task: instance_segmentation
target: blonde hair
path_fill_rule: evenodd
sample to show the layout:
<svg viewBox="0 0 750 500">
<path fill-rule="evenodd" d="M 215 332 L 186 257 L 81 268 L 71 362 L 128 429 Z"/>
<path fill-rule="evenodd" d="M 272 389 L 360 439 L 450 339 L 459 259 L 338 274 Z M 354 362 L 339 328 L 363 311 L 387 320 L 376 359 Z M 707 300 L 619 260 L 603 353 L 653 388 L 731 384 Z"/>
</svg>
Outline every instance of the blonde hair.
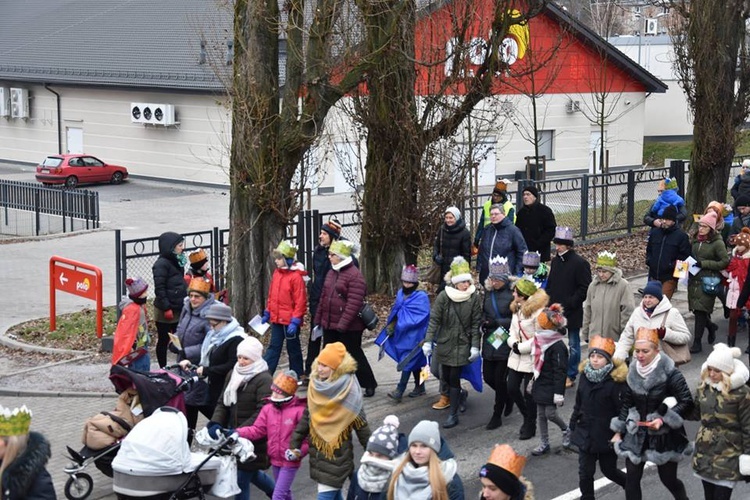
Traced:
<svg viewBox="0 0 750 500">
<path fill-rule="evenodd" d="M 12 464 L 15 459 L 25 451 L 28 443 L 28 434 L 22 434 L 24 435 L 6 436 L 0 437 L 5 443 L 5 450 L 4 455 L 0 464 L 0 478 L 6 469 Z"/>
<path fill-rule="evenodd" d="M 430 486 L 432 493 L 432 500 L 449 500 L 446 481 L 441 468 L 441 461 L 434 450 L 430 448 L 430 454 L 427 466 Z M 395 485 L 404 468 L 412 460 L 409 450 L 393 473 L 387 491 L 387 500 L 395 500 Z"/>
<path fill-rule="evenodd" d="M 725 396 L 729 396 L 729 392 L 731 387 L 730 375 L 722 371 L 721 390 L 720 389 L 721 394 Z M 704 394 L 705 388 L 709 383 L 708 371 L 708 367 L 706 367 L 701 370 L 701 382 L 698 388 L 701 396 Z"/>
</svg>

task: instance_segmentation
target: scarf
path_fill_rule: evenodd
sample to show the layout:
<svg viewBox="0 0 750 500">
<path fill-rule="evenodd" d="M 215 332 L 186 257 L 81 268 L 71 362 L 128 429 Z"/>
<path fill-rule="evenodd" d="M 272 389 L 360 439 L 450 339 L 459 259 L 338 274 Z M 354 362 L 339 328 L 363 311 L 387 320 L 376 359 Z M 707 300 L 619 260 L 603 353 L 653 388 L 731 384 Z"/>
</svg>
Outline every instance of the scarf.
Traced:
<svg viewBox="0 0 750 500">
<path fill-rule="evenodd" d="M 639 375 L 643 378 L 647 378 L 655 369 L 659 362 L 661 358 L 661 353 L 658 353 L 652 361 L 652 362 L 645 366 L 641 366 L 641 364 L 636 361 L 636 370 Z"/>
<path fill-rule="evenodd" d="M 248 382 L 258 374 L 268 370 L 268 366 L 265 360 L 262 358 L 247 366 L 243 367 L 236 363 L 231 373 L 231 377 L 225 388 L 223 396 L 223 402 L 225 406 L 229 407 L 237 402 L 237 390 L 242 384 Z"/>
<path fill-rule="evenodd" d="M 351 374 L 345 374 L 333 381 L 314 379 L 309 387 L 307 396 L 310 419 L 310 443 L 328 459 L 333 458 L 335 452 L 345 440 L 349 439 L 352 427 L 365 424 L 360 415 L 363 409 L 363 398 L 361 388 L 356 378 Z"/>
<path fill-rule="evenodd" d="M 613 365 L 611 362 L 602 367 L 603 368 L 595 369 L 593 368 L 590 362 L 587 362 L 584 369 L 584 374 L 588 380 L 592 383 L 596 383 L 600 382 L 606 378 L 613 369 Z"/>
<path fill-rule="evenodd" d="M 432 497 L 432 489 L 429 479 L 429 467 L 425 466 L 419 467 L 416 466 L 409 460 L 402 470 L 396 481 L 394 492 L 394 498 L 400 499 L 419 500 L 430 500 Z M 454 459 L 448 459 L 441 462 L 440 466 L 447 485 L 453 480 L 457 470 L 457 465 Z"/>
<path fill-rule="evenodd" d="M 175 254 L 175 256 L 179 265 L 184 268 L 186 265 L 188 261 L 187 257 L 184 252 L 183 252 L 179 254 Z"/>
<path fill-rule="evenodd" d="M 375 457 L 366 451 L 361 458 L 361 464 L 357 472 L 358 485 L 367 493 L 378 493 L 385 492 L 388 485 L 391 474 L 400 461 L 396 459 L 390 460 Z"/>
<path fill-rule="evenodd" d="M 445 288 L 445 291 L 451 301 L 458 303 L 463 302 L 468 300 L 476 290 L 476 289 L 473 283 L 466 291 L 461 291 L 456 288 L 449 286 Z"/>
<path fill-rule="evenodd" d="M 333 270 L 338 271 L 347 265 L 353 262 L 351 257 L 347 257 L 339 262 L 339 263 L 331 265 Z"/>
<path fill-rule="evenodd" d="M 696 240 L 699 242 L 704 242 L 708 241 L 708 235 L 696 234 Z"/>
<path fill-rule="evenodd" d="M 532 358 L 534 363 L 534 379 L 538 378 L 544 363 L 546 350 L 555 343 L 563 339 L 563 335 L 556 331 L 552 330 L 539 330 L 535 334 L 531 351 Z"/>
<path fill-rule="evenodd" d="M 201 346 L 201 355 L 199 365 L 205 367 L 210 366 L 209 359 L 212 349 L 221 345 L 228 340 L 234 337 L 239 336 L 246 337 L 244 330 L 240 327 L 238 321 L 232 317 L 232 321 L 218 331 L 212 328 L 205 336 Z"/>
<path fill-rule="evenodd" d="M 643 309 L 646 315 L 650 318 L 653 313 L 658 305 L 657 303 L 657 306 L 656 306 L 649 308 L 642 306 Z"/>
</svg>

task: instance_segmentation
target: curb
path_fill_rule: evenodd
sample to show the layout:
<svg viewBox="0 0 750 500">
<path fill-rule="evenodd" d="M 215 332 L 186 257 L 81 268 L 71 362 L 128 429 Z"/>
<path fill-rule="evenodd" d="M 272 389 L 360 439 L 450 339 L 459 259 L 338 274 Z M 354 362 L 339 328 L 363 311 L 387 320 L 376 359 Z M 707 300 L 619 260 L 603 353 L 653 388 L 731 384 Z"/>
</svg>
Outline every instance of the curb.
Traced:
<svg viewBox="0 0 750 500">
<path fill-rule="evenodd" d="M 115 392 L 109 393 L 85 392 L 70 392 L 48 391 L 14 390 L 0 388 L 0 396 L 17 397 L 49 397 L 84 398 L 99 398 L 103 399 L 108 398 L 115 398 L 119 396 Z"/>
</svg>

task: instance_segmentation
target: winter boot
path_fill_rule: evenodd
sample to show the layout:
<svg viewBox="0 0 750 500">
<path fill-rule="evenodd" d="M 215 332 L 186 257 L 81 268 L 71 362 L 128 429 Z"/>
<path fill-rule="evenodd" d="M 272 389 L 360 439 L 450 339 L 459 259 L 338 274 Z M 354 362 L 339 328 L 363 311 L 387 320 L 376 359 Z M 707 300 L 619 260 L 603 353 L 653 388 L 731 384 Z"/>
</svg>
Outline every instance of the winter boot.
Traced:
<svg viewBox="0 0 750 500">
<path fill-rule="evenodd" d="M 727 345 L 730 347 L 734 347 L 736 343 L 736 335 L 729 335 L 727 341 Z"/>
<path fill-rule="evenodd" d="M 513 404 L 513 402 L 509 397 L 505 404 L 504 413 L 503 411 L 503 416 L 507 417 L 510 416 L 513 411 L 514 402 Z"/>
<path fill-rule="evenodd" d="M 460 389 L 459 411 L 462 413 L 466 412 L 467 407 L 466 404 L 468 397 L 468 391 L 464 389 Z"/>
<path fill-rule="evenodd" d="M 402 399 L 404 391 L 399 389 L 400 388 L 397 388 L 387 394 L 387 396 L 394 400 L 395 402 L 400 403 Z"/>
<path fill-rule="evenodd" d="M 707 326 L 708 331 L 708 335 L 707 340 L 709 344 L 713 344 L 715 342 L 717 330 L 718 330 L 718 325 L 714 323 L 709 320 L 709 322 Z"/>
<path fill-rule="evenodd" d="M 486 426 L 486 430 L 493 430 L 498 428 L 502 426 L 502 418 L 501 414 L 497 412 L 493 412 L 492 416 L 490 420 Z"/>
<path fill-rule="evenodd" d="M 694 330 L 694 338 L 693 343 L 689 350 L 690 353 L 698 353 L 702 351 L 702 341 L 703 333 L 705 328 L 708 323 L 708 319 L 706 314 L 700 311 L 695 311 Z"/>
<path fill-rule="evenodd" d="M 414 390 L 413 390 L 409 393 L 408 393 L 407 397 L 412 398 L 418 397 L 426 394 L 426 389 L 423 383 L 419 385 L 415 386 Z"/>
<path fill-rule="evenodd" d="M 519 434 L 519 440 L 528 440 L 535 436 L 536 432 L 536 423 L 537 417 L 536 406 L 530 398 L 526 398 L 527 411 L 524 415 L 524 421 Z"/>
<path fill-rule="evenodd" d="M 461 388 L 450 388 L 450 413 L 447 419 L 443 424 L 443 428 L 452 428 L 458 425 L 459 421 L 458 419 L 458 415 L 461 398 Z"/>
<path fill-rule="evenodd" d="M 450 400 L 448 395 L 441 394 L 440 399 L 433 404 L 431 408 L 438 410 L 442 410 L 450 407 Z"/>
<path fill-rule="evenodd" d="M 549 443 L 543 441 L 531 452 L 533 456 L 541 456 L 550 453 L 551 448 L 550 447 Z"/>
</svg>

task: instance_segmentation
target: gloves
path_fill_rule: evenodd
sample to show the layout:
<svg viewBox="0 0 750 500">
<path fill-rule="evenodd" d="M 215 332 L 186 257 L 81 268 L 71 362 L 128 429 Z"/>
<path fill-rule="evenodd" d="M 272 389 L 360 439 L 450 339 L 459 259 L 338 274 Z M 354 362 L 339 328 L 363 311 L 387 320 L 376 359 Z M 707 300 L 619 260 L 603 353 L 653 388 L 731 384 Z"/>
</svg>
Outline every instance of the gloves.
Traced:
<svg viewBox="0 0 750 500">
<path fill-rule="evenodd" d="M 226 437 L 232 437 L 235 442 L 239 437 L 239 436 L 235 428 L 222 428 L 220 432 Z"/>
<path fill-rule="evenodd" d="M 468 359 L 470 363 L 474 362 L 475 360 L 479 358 L 480 353 L 479 349 L 475 347 L 471 347 L 470 350 L 470 354 Z"/>
<path fill-rule="evenodd" d="M 702 266 L 702 262 L 700 260 L 696 260 L 694 264 L 695 267 L 701 268 Z"/>
<path fill-rule="evenodd" d="M 656 329 L 659 339 L 662 340 L 664 339 L 666 332 L 666 328 L 664 327 L 660 327 Z"/>
<path fill-rule="evenodd" d="M 519 355 L 521 354 L 519 349 L 518 346 L 518 342 L 515 342 L 512 346 L 512 351 L 517 354 Z"/>
<path fill-rule="evenodd" d="M 222 428 L 221 425 L 215 422 L 211 421 L 209 421 L 206 426 L 206 428 L 208 431 L 209 436 L 213 439 L 219 439 L 219 432 L 220 434 Z"/>
<path fill-rule="evenodd" d="M 432 346 L 431 342 L 425 342 L 422 346 L 422 350 L 425 356 L 425 357 L 429 357 L 431 355 L 432 351 Z"/>
<path fill-rule="evenodd" d="M 264 310 L 263 315 L 262 313 L 261 319 L 262 323 L 268 323 L 270 319 L 270 313 L 268 310 Z"/>
<path fill-rule="evenodd" d="M 554 394 L 553 399 L 554 404 L 559 407 L 562 407 L 564 403 L 564 395 L 558 394 Z"/>
<path fill-rule="evenodd" d="M 299 461 L 301 456 L 301 451 L 298 449 L 287 449 L 284 455 L 286 460 L 289 461 Z"/>
<path fill-rule="evenodd" d="M 676 406 L 677 402 L 676 398 L 671 396 L 664 399 L 664 400 L 657 409 L 657 413 L 662 416 L 666 415 L 669 410 L 675 406 Z"/>
<path fill-rule="evenodd" d="M 166 320 L 170 321 L 174 320 L 174 312 L 171 310 L 173 309 L 168 309 L 164 311 L 164 316 Z"/>
<path fill-rule="evenodd" d="M 302 321 L 300 319 L 296 318 L 292 318 L 292 319 L 289 325 L 287 326 L 286 331 L 288 336 L 295 336 L 299 331 L 299 327 Z"/>
<path fill-rule="evenodd" d="M 442 255 L 436 253 L 433 257 L 433 261 L 437 264 L 442 265 L 444 261 Z"/>
</svg>

